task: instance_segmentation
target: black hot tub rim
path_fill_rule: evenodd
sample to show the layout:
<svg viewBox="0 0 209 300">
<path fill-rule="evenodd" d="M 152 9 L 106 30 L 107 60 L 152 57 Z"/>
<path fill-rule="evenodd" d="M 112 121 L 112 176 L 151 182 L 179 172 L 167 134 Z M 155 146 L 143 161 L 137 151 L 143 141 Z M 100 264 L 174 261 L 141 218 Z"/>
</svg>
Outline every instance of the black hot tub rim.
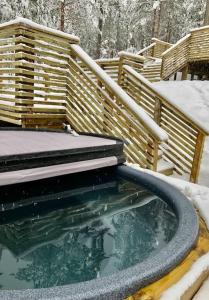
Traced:
<svg viewBox="0 0 209 300">
<path fill-rule="evenodd" d="M 135 182 L 146 188 L 167 202 L 174 210 L 178 219 L 178 228 L 175 235 L 168 244 L 155 255 L 131 267 L 108 276 L 79 283 L 49 288 L 20 290 L 4 290 L 0 291 L 0 297 L 2 300 L 11 299 L 9 300 L 28 299 L 34 300 L 41 299 L 71 300 L 104 299 L 110 299 L 119 300 L 131 295 L 141 288 L 159 279 L 166 274 L 182 261 L 195 245 L 197 241 L 199 230 L 199 223 L 197 215 L 192 205 L 184 195 L 174 187 L 158 178 L 143 172 L 134 169 L 124 165 L 115 167 L 117 175 Z"/>
</svg>

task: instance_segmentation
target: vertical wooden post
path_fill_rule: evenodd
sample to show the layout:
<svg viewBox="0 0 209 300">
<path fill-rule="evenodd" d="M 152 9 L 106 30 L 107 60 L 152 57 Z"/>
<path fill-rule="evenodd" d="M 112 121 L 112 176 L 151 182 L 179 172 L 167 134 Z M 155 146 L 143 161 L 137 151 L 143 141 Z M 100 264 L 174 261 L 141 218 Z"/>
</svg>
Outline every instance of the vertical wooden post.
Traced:
<svg viewBox="0 0 209 300">
<path fill-rule="evenodd" d="M 25 96 L 23 92 L 28 93 L 34 94 L 34 90 L 33 89 L 34 83 L 32 82 L 28 82 L 24 80 L 24 77 L 30 79 L 34 79 L 34 75 L 24 74 L 24 70 L 30 71 L 34 71 L 34 69 L 30 67 L 19 66 L 18 69 L 22 69 L 21 75 L 18 71 L 15 75 L 23 77 L 19 80 L 16 79 L 16 84 L 20 85 L 20 88 L 16 88 L 16 92 L 22 92 L 23 94 L 19 96 L 20 95 L 15 95 L 16 99 L 27 100 L 33 100 L 34 96 L 33 95 L 29 96 Z M 19 61 L 24 60 L 30 63 L 34 63 L 34 61 L 28 58 L 26 54 L 30 54 L 33 55 L 33 51 L 26 50 L 20 49 L 22 50 L 16 50 L 15 53 L 21 53 L 20 58 L 17 58 L 14 60 Z M 18 45 L 24 44 L 26 46 L 30 47 L 31 49 L 34 48 L 33 44 L 27 43 L 22 41 L 21 38 L 23 39 L 24 37 L 23 33 L 20 31 L 21 32 L 14 37 L 18 38 L 18 43 L 16 40 L 15 44 Z M 27 126 L 26 121 L 26 119 L 21 118 L 22 123 L 22 127 L 26 127 Z M 29 107 L 33 106 L 33 104 L 24 104 L 24 101 L 20 106 Z M 31 86 L 31 89 L 27 89 L 23 87 L 24 85 Z M 32 114 L 32 109 L 28 108 L 27 112 Z M 34 38 L 30 37 L 31 41 Z"/>
<path fill-rule="evenodd" d="M 63 31 L 64 31 L 65 25 L 65 0 L 60 0 L 60 30 Z"/>
<path fill-rule="evenodd" d="M 155 98 L 155 103 L 154 118 L 155 122 L 160 126 L 161 118 L 161 114 L 162 104 L 160 100 L 161 99 Z"/>
<path fill-rule="evenodd" d="M 188 65 L 186 65 L 182 70 L 182 75 L 181 80 L 187 80 L 188 72 Z"/>
<path fill-rule="evenodd" d="M 205 135 L 201 132 L 199 132 L 197 136 L 195 151 L 193 161 L 191 173 L 190 177 L 190 181 L 194 183 L 197 183 L 198 178 L 200 170 L 202 156 L 204 147 Z"/>
<path fill-rule="evenodd" d="M 123 68 L 123 64 L 124 60 L 122 56 L 119 58 L 118 74 L 118 83 L 122 88 L 124 84 L 124 77 Z"/>
<path fill-rule="evenodd" d="M 153 171 L 157 172 L 158 156 L 158 141 L 156 140 L 151 140 L 153 141 L 149 141 L 147 145 L 147 152 L 152 155 L 153 160 L 152 165 L 152 171 Z"/>
<path fill-rule="evenodd" d="M 163 103 L 159 100 L 161 99 L 155 98 L 155 104 L 154 119 L 158 126 L 159 125 L 160 127 L 161 121 L 162 104 Z M 157 171 L 158 157 L 159 153 L 158 155 L 159 146 L 156 140 L 155 144 L 154 157 L 154 165 L 153 167 L 155 168 L 154 171 Z"/>
</svg>

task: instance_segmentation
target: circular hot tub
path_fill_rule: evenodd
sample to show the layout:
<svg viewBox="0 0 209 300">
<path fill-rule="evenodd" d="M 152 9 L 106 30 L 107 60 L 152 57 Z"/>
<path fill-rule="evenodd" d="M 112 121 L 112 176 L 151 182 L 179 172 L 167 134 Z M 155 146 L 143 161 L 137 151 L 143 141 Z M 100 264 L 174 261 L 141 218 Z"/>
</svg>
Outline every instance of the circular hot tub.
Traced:
<svg viewBox="0 0 209 300">
<path fill-rule="evenodd" d="M 198 218 L 192 205 L 177 189 L 159 179 L 126 166 L 122 165 L 27 183 L 23 183 L 10 187 L 2 187 L 0 194 L 3 204 L 1 205 L 0 240 L 0 263 L 0 299 L 74 299 L 123 299 L 141 288 L 158 279 L 167 273 L 183 260 L 195 244 L 198 236 Z"/>
</svg>

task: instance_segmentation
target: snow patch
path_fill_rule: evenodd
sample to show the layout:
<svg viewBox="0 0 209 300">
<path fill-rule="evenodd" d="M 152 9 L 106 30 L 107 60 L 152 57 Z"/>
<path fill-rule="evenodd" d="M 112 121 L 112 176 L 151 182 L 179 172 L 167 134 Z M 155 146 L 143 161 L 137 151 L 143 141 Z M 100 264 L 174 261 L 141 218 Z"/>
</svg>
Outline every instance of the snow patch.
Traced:
<svg viewBox="0 0 209 300">
<path fill-rule="evenodd" d="M 186 291 L 196 282 L 203 272 L 208 272 L 209 274 L 209 253 L 207 253 L 197 260 L 192 266 L 188 273 L 185 274 L 182 279 L 170 288 L 163 293 L 160 299 L 161 300 L 181 300 Z M 199 300 L 204 300 L 208 299 L 208 294 L 209 290 L 207 290 L 207 294 L 205 293 L 206 297 L 198 298 L 196 297 L 192 299 Z"/>
<path fill-rule="evenodd" d="M 170 103 L 179 109 L 183 113 L 187 116 L 207 133 L 209 134 L 209 86 L 208 81 L 160 81 L 162 82 L 152 83 L 152 86 Z"/>
</svg>

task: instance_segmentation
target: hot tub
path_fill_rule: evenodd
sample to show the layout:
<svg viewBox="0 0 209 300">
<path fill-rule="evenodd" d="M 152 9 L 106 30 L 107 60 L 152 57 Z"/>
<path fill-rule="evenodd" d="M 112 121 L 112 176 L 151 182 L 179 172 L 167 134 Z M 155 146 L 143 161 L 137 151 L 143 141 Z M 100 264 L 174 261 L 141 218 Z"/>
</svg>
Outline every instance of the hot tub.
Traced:
<svg viewBox="0 0 209 300">
<path fill-rule="evenodd" d="M 37 299 L 123 299 L 141 288 L 163 276 L 180 263 L 192 248 L 196 242 L 198 234 L 198 221 L 197 216 L 190 202 L 175 188 L 152 176 L 120 164 L 94 170 L 89 170 L 57 177 L 3 186 L 0 190 L 1 205 L 0 210 L 0 299 Z"/>
</svg>

